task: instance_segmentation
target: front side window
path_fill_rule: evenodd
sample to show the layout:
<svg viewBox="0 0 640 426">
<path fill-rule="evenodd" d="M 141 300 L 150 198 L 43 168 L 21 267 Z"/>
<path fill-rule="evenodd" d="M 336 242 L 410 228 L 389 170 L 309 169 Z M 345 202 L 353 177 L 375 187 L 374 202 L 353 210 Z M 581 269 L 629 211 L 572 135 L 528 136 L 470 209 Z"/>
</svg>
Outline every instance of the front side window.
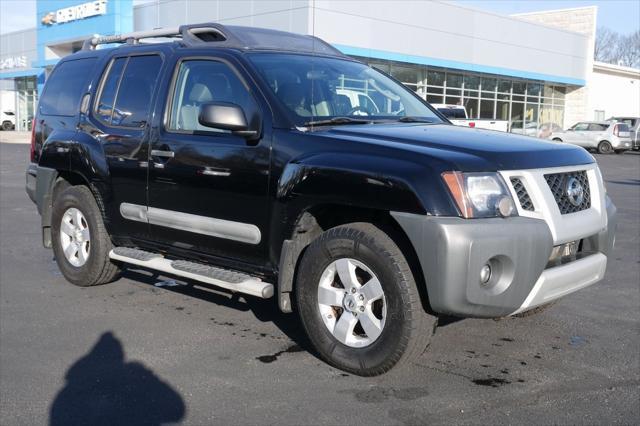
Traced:
<svg viewBox="0 0 640 426">
<path fill-rule="evenodd" d="M 589 124 L 587 123 L 577 123 L 572 129 L 575 131 L 584 131 L 588 130 L 589 126 Z"/>
<path fill-rule="evenodd" d="M 182 62 L 179 67 L 174 90 L 168 123 L 168 130 L 187 132 L 200 131 L 228 132 L 227 131 L 204 126 L 198 122 L 200 107 L 206 103 L 217 102 L 233 103 L 241 107 L 244 111 L 248 111 L 251 100 L 249 92 L 234 71 L 225 63 L 213 60 L 188 60 Z"/>
<path fill-rule="evenodd" d="M 99 118 L 109 124 L 115 126 L 140 128 L 146 125 L 151 107 L 152 97 L 163 60 L 157 55 L 143 55 L 115 59 L 108 68 L 107 75 L 103 81 L 98 102 L 96 108 L 96 113 Z"/>
<path fill-rule="evenodd" d="M 315 121 L 346 117 L 355 119 L 376 121 L 395 120 L 404 117 L 411 117 L 430 122 L 438 122 L 442 121 L 430 108 L 405 87 L 382 74 L 376 70 L 360 63 L 342 59 L 292 54 L 255 53 L 248 56 L 279 102 L 288 109 L 292 118 L 297 126 L 304 126 Z"/>
</svg>

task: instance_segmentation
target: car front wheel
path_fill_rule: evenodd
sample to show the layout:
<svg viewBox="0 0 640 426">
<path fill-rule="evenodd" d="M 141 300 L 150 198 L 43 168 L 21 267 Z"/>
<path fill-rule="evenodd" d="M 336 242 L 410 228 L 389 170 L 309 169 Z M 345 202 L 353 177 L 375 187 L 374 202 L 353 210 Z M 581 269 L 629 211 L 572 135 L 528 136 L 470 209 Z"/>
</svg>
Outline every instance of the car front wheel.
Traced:
<svg viewBox="0 0 640 426">
<path fill-rule="evenodd" d="M 322 358 L 338 368 L 361 376 L 372 376 L 384 373 L 396 365 L 407 363 L 419 356 L 427 347 L 438 320 L 426 313 L 422 305 L 411 269 L 399 248 L 389 236 L 377 227 L 367 223 L 354 223 L 336 227 L 325 232 L 309 246 L 304 255 L 297 276 L 296 298 L 299 313 L 310 340 Z"/>
</svg>

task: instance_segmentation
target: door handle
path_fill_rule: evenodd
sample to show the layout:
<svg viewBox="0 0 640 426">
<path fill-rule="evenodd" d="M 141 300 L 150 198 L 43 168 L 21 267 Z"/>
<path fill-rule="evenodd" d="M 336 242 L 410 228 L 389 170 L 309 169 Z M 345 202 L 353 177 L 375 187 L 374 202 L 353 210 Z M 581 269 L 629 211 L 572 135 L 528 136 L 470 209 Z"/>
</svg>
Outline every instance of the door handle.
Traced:
<svg viewBox="0 0 640 426">
<path fill-rule="evenodd" d="M 170 158 L 174 158 L 174 154 L 175 155 L 173 151 L 153 150 L 151 150 L 151 156 L 160 157 Z"/>
</svg>

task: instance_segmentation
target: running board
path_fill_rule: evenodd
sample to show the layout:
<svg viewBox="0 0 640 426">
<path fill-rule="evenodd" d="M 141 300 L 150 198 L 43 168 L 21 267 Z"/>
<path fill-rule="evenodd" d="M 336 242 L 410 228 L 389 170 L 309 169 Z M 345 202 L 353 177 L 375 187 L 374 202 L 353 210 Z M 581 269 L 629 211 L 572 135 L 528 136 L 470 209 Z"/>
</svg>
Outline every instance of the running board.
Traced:
<svg viewBox="0 0 640 426">
<path fill-rule="evenodd" d="M 258 278 L 239 272 L 182 260 L 167 260 L 161 254 L 148 252 L 142 250 L 124 247 L 117 247 L 110 251 L 109 256 L 112 259 L 135 265 L 210 284 L 236 292 L 247 294 L 266 299 L 272 297 L 275 292 L 272 284 L 264 282 Z"/>
</svg>

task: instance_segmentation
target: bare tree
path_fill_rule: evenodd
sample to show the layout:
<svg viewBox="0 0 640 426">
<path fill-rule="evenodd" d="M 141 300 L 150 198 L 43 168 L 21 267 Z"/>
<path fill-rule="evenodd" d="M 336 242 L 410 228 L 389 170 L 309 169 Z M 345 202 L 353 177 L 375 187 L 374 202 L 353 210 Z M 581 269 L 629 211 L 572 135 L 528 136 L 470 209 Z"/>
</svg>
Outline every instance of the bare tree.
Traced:
<svg viewBox="0 0 640 426">
<path fill-rule="evenodd" d="M 595 41 L 594 58 L 597 61 L 612 63 L 617 62 L 618 47 L 620 36 L 617 32 L 613 31 L 606 27 L 598 27 L 596 33 Z"/>
<path fill-rule="evenodd" d="M 634 67 L 640 67 L 640 31 L 636 31 L 636 32 L 620 38 L 618 49 L 618 63 L 625 66 Z"/>
</svg>

